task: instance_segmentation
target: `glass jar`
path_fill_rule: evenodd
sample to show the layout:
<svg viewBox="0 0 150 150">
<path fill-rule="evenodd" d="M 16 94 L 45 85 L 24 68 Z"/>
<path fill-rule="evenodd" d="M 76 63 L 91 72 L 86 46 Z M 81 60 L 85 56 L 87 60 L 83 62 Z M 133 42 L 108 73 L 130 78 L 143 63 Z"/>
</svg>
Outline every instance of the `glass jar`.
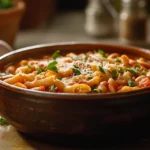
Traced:
<svg viewBox="0 0 150 150">
<path fill-rule="evenodd" d="M 145 8 L 145 4 L 146 4 L 145 0 L 122 0 L 122 9 L 120 13 L 119 22 L 119 36 L 121 41 L 126 43 L 133 44 L 138 44 L 143 43 L 147 41 L 148 34 L 148 15 Z"/>
<path fill-rule="evenodd" d="M 101 37 L 108 36 L 114 34 L 115 30 L 115 20 L 116 16 L 118 16 L 117 12 L 115 12 L 115 10 L 112 6 L 109 0 L 89 0 L 88 3 L 88 5 L 85 12 L 85 25 L 84 27 L 87 34 L 93 36 L 97 37 Z"/>
</svg>

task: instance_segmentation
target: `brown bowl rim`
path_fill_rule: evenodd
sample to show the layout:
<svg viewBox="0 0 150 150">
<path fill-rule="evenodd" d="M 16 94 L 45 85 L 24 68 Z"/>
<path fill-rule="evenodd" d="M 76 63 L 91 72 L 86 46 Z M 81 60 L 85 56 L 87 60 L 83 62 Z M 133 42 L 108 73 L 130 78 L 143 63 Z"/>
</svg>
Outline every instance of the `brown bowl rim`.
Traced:
<svg viewBox="0 0 150 150">
<path fill-rule="evenodd" d="M 111 100 L 117 98 L 136 96 L 143 94 L 149 93 L 150 91 L 150 87 L 133 91 L 128 92 L 116 93 L 93 93 L 89 94 L 83 93 L 84 94 L 70 93 L 63 93 L 45 92 L 37 91 L 26 89 L 20 88 L 4 82 L 1 79 L 0 82 L 0 87 L 2 87 L 6 89 L 17 93 L 20 94 L 31 96 L 46 98 L 51 98 L 60 99 L 60 100 L 65 98 L 67 100 L 95 100 L 106 99 Z M 41 44 L 18 49 L 14 51 L 12 51 L 1 56 L 0 57 L 0 61 L 1 61 L 6 58 L 17 53 L 20 53 L 24 51 L 29 51 L 33 49 L 40 48 L 48 47 L 53 46 L 67 46 L 67 45 L 71 46 L 76 45 L 76 46 L 83 45 L 81 46 L 88 45 L 96 45 L 96 44 L 110 47 L 123 48 L 134 50 L 137 50 L 141 52 L 145 52 L 150 53 L 150 51 L 147 49 L 142 48 L 133 46 L 129 46 L 118 44 L 103 43 L 97 42 L 91 42 L 85 43 L 81 42 L 60 42 L 58 43 L 53 43 Z"/>
</svg>

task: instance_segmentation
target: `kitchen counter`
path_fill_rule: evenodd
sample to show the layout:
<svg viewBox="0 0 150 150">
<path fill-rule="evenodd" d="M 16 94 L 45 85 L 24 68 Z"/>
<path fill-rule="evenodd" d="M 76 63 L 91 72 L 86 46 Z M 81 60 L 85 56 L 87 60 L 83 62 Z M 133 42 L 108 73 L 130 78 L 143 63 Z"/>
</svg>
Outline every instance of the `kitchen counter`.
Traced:
<svg viewBox="0 0 150 150">
<path fill-rule="evenodd" d="M 85 17 L 83 12 L 73 12 L 69 13 L 65 13 L 59 14 L 55 17 L 53 21 L 49 22 L 48 25 L 45 26 L 38 29 L 30 30 L 21 30 L 18 35 L 15 46 L 17 48 L 33 45 L 38 44 L 48 43 L 59 42 L 70 42 L 74 41 L 79 42 L 93 42 L 91 41 L 97 42 L 101 42 L 118 43 L 118 41 L 117 37 L 99 38 L 90 37 L 85 33 L 84 28 Z"/>
<path fill-rule="evenodd" d="M 99 42 L 108 43 L 119 44 L 123 44 L 125 43 L 121 43 L 118 38 L 116 34 L 116 36 L 102 38 L 102 37 L 97 38 L 93 37 L 87 35 L 84 29 L 85 17 L 85 16 L 84 12 L 80 12 L 76 11 L 78 12 L 68 12 L 55 15 L 57 16 L 51 21 L 49 21 L 47 25 L 37 29 L 29 30 L 20 30 L 20 32 L 18 34 L 15 45 L 15 49 L 33 45 L 38 44 L 50 43 L 59 42 Z M 139 46 L 147 48 L 150 48 L 150 42 L 146 42 L 148 43 L 142 43 L 141 45 L 137 45 Z M 149 40 L 147 41 L 150 41 L 150 36 L 148 38 Z"/>
</svg>

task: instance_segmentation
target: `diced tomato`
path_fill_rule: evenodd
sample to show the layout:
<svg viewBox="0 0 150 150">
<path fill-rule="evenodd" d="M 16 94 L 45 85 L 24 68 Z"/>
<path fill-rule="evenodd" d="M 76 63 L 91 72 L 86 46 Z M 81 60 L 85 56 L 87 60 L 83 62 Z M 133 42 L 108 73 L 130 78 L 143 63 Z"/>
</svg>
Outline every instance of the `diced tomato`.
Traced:
<svg viewBox="0 0 150 150">
<path fill-rule="evenodd" d="M 116 90 L 117 90 L 117 92 L 121 90 L 123 86 L 118 86 Z"/>
<path fill-rule="evenodd" d="M 44 86 L 40 86 L 40 91 L 45 91 L 45 87 Z"/>
<path fill-rule="evenodd" d="M 40 64 L 40 65 L 43 69 L 45 66 L 45 64 Z"/>
<path fill-rule="evenodd" d="M 150 87 L 150 79 L 145 79 L 147 80 L 143 80 L 143 81 L 140 85 L 141 89 L 142 88 Z"/>
<path fill-rule="evenodd" d="M 63 90 L 61 89 L 56 89 L 55 92 L 63 92 Z"/>
</svg>

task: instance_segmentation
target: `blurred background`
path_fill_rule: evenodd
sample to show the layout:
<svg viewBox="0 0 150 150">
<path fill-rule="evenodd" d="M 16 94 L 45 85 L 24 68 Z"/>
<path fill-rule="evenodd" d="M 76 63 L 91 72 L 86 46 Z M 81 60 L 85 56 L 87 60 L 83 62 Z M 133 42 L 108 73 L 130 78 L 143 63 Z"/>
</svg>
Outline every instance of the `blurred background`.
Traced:
<svg viewBox="0 0 150 150">
<path fill-rule="evenodd" d="M 101 42 L 126 44 L 142 46 L 143 47 L 149 47 L 149 27 L 150 1 L 148 0 L 86 0 L 79 0 L 81 1 L 73 0 L 14 0 L 0 0 L 7 4 L 9 3 L 9 5 L 4 7 L 0 1 L 0 7 L 3 7 L 0 10 L 0 39 L 2 39 L 9 43 L 14 49 L 32 45 L 39 44 L 57 42 L 68 42 L 72 41 L 83 42 Z M 20 13 L 16 11 L 13 15 L 11 9 L 18 9 L 15 7 L 17 2 L 23 2 L 25 5 L 23 9 Z M 6 11 L 8 11 L 10 15 L 6 17 Z M 9 20 L 5 25 L 4 20 Z M 22 4 L 18 5 L 19 9 L 21 9 L 21 5 Z M 10 20 L 9 18 L 14 18 L 14 20 Z"/>
</svg>

